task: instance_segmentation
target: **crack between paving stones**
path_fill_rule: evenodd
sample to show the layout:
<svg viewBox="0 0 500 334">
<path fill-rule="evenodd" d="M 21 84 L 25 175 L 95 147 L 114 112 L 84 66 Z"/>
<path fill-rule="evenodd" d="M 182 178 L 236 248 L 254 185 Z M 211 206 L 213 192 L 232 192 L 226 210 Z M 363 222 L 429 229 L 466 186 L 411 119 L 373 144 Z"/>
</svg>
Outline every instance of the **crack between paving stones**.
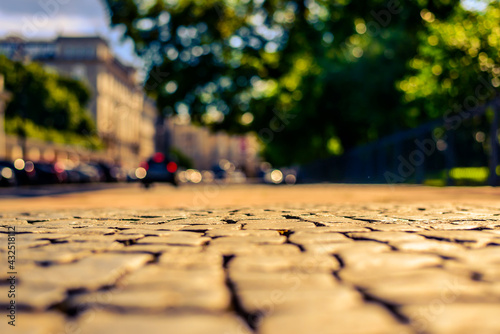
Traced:
<svg viewBox="0 0 500 334">
<path fill-rule="evenodd" d="M 341 217 L 346 218 L 359 221 L 371 223 L 377 222 L 381 222 L 377 220 L 372 220 L 360 218 L 358 218 L 351 216 L 343 216 Z"/>
<path fill-rule="evenodd" d="M 283 233 L 280 232 L 280 235 L 285 235 L 286 237 L 286 241 L 282 244 L 288 244 L 293 245 L 299 248 L 301 252 L 305 252 L 306 250 L 303 245 L 295 243 L 291 241 L 290 242 L 290 237 L 293 233 L 294 235 L 294 231 L 287 231 Z"/>
<path fill-rule="evenodd" d="M 321 223 L 306 219 L 302 217 L 290 215 L 282 215 L 287 219 L 296 219 L 305 222 L 312 223 L 317 227 L 323 227 L 328 226 L 322 223 Z"/>
<path fill-rule="evenodd" d="M 383 300 L 371 295 L 362 289 L 363 288 L 356 287 L 356 289 L 363 297 L 365 301 L 366 302 L 370 302 L 375 303 L 383 307 L 389 311 L 401 324 L 406 325 L 410 324 L 410 320 L 405 316 L 398 310 L 398 306 L 388 303 Z"/>
<path fill-rule="evenodd" d="M 474 244 L 478 242 L 475 240 L 452 240 L 445 238 L 436 236 L 432 236 L 419 234 L 420 235 L 427 239 L 434 240 L 442 241 L 445 242 L 462 244 L 466 246 L 468 245 L 466 244 Z"/>
<path fill-rule="evenodd" d="M 50 306 L 47 310 L 53 310 L 58 311 L 70 319 L 76 319 L 83 313 L 88 309 L 93 307 L 91 302 L 87 303 L 77 304 L 73 303 L 72 300 L 75 296 L 109 291 L 113 291 L 118 288 L 120 282 L 124 280 L 127 276 L 138 270 L 140 270 L 145 267 L 158 262 L 161 255 L 161 253 L 156 254 L 152 254 L 154 258 L 146 263 L 140 268 L 135 270 L 123 272 L 112 284 L 102 286 L 94 291 L 90 291 L 85 288 L 70 289 L 66 291 L 66 298 L 60 302 L 54 304 Z M 98 305 L 98 309 L 102 308 Z"/>
<path fill-rule="evenodd" d="M 357 286 L 353 285 L 353 289 L 354 287 L 363 297 L 364 301 L 369 302 L 375 303 L 380 305 L 389 311 L 400 323 L 405 324 L 409 324 L 409 319 L 399 312 L 397 306 L 393 305 L 375 297 L 370 295 L 363 289 Z M 333 256 L 339 262 L 340 268 L 337 270 L 333 271 L 333 275 L 337 280 L 343 284 L 345 283 L 340 276 L 340 272 L 345 268 L 345 264 L 341 256 L 335 253 Z"/>
<path fill-rule="evenodd" d="M 246 323 L 251 330 L 255 332 L 257 330 L 257 326 L 261 318 L 261 315 L 247 312 L 243 307 L 239 298 L 237 294 L 236 287 L 233 281 L 230 279 L 228 271 L 228 265 L 232 258 L 234 258 L 234 255 L 230 255 L 228 256 L 224 256 L 224 261 L 223 263 L 225 275 L 225 280 L 226 286 L 230 292 L 231 300 L 230 309 L 234 311 L 238 317 L 242 319 L 244 323 Z"/>
<path fill-rule="evenodd" d="M 386 245 L 393 251 L 398 251 L 398 249 L 387 242 L 382 241 L 368 238 L 366 237 L 356 237 L 348 236 L 347 233 L 349 232 L 344 232 L 346 233 L 340 233 L 342 234 L 349 238 L 353 240 L 366 241 L 370 241 L 375 242 Z"/>
</svg>

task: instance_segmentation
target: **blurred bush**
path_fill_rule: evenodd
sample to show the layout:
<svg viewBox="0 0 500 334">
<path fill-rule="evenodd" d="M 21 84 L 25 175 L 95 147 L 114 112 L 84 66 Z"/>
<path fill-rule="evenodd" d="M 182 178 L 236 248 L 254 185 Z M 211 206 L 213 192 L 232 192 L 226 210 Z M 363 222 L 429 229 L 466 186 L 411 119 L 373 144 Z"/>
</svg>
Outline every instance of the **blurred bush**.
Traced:
<svg viewBox="0 0 500 334">
<path fill-rule="evenodd" d="M 6 107 L 6 132 L 11 134 L 48 140 L 59 143 L 78 144 L 88 147 L 97 148 L 102 146 L 96 135 L 95 125 L 89 112 L 86 107 L 90 99 L 90 91 L 83 83 L 45 70 L 37 63 L 25 64 L 7 59 L 5 56 L 0 56 L 0 74 L 4 74 L 6 90 L 12 93 L 12 99 Z"/>
<path fill-rule="evenodd" d="M 6 133 L 13 135 L 18 135 L 24 138 L 32 138 L 59 144 L 69 144 L 83 147 L 94 150 L 99 150 L 104 148 L 103 143 L 97 135 L 82 135 L 74 132 L 68 131 L 57 130 L 36 125 L 34 122 L 28 119 L 23 119 L 19 117 L 12 117 L 6 119 L 5 123 Z"/>
</svg>

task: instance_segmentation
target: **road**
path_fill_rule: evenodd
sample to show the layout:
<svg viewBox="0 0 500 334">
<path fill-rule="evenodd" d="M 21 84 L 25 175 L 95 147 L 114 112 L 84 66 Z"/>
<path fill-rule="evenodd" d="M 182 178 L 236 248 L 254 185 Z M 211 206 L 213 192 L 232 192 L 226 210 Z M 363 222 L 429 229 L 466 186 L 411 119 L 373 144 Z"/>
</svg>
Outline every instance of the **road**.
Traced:
<svg viewBox="0 0 500 334">
<path fill-rule="evenodd" d="M 0 254 L 3 260 L 0 285 L 1 333 L 80 334 L 136 333 L 215 334 L 404 334 L 495 334 L 500 332 L 500 194 L 496 188 L 446 188 L 328 185 L 270 186 L 256 185 L 157 187 L 148 192 L 134 184 L 117 188 L 34 197 L 4 196 L 0 201 Z M 13 246 L 16 251 L 8 263 L 7 253 Z"/>
<path fill-rule="evenodd" d="M 87 208 L 176 208 L 247 206 L 282 204 L 301 204 L 312 205 L 346 203 L 389 203 L 393 202 L 404 203 L 441 203 L 458 202 L 491 204 L 500 203 L 500 189 L 485 187 L 462 187 L 440 188 L 418 186 L 360 185 L 336 185 L 330 184 L 283 186 L 263 185 L 233 185 L 221 184 L 187 185 L 176 188 L 172 186 L 160 184 L 148 190 L 144 189 L 138 184 L 122 184 L 118 185 L 94 185 L 63 187 L 45 186 L 34 190 L 24 189 L 19 190 L 3 189 L 0 193 L 0 212 L 28 210 Z"/>
</svg>

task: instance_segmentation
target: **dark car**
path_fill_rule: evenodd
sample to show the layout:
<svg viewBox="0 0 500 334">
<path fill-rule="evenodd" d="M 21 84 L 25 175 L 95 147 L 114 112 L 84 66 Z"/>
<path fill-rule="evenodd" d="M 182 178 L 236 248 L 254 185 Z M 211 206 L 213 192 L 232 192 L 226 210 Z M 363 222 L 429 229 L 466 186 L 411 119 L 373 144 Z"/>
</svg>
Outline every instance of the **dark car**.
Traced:
<svg viewBox="0 0 500 334">
<path fill-rule="evenodd" d="M 110 165 L 104 162 L 99 162 L 97 163 L 91 163 L 89 164 L 99 169 L 101 174 L 103 178 L 103 182 L 117 182 L 124 181 L 126 177 L 125 178 L 125 173 L 117 166 Z"/>
<path fill-rule="evenodd" d="M 26 169 L 29 174 L 31 179 L 33 180 L 33 184 L 43 185 L 48 184 L 56 184 L 64 182 L 67 176 L 65 171 L 58 169 L 53 163 L 39 162 L 33 163 L 28 161 L 26 164 Z"/>
<path fill-rule="evenodd" d="M 214 176 L 215 179 L 220 180 L 225 179 L 227 175 L 227 171 L 222 168 L 219 164 L 215 165 L 214 165 L 211 170 L 213 172 Z"/>
<path fill-rule="evenodd" d="M 176 173 L 178 169 L 178 163 L 172 159 L 168 159 L 163 153 L 156 153 L 153 157 L 142 163 L 141 163 L 140 167 L 136 169 L 135 175 L 143 184 L 147 189 L 153 182 L 164 182 L 174 184 L 172 185 L 177 185 L 177 180 Z"/>
</svg>

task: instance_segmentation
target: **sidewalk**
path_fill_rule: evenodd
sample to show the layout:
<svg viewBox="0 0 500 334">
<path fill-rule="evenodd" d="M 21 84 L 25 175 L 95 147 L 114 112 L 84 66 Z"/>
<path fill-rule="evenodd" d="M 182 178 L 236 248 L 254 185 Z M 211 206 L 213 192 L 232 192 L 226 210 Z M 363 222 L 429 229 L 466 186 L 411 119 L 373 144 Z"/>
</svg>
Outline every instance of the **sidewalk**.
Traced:
<svg viewBox="0 0 500 334">
<path fill-rule="evenodd" d="M 357 204 L 237 206 L 213 209 L 84 209 L 6 212 L 1 214 L 0 252 L 7 265 L 7 245 L 16 245 L 15 261 L 10 269 L 3 265 L 0 301 L 3 312 L 0 333 L 79 333 L 83 334 L 118 333 L 226 334 L 249 333 L 267 334 L 288 333 L 395 333 L 499 333 L 500 327 L 500 206 L 485 204 L 426 204 L 361 202 Z M 15 300 L 15 327 L 9 326 L 8 307 Z M 8 297 L 8 290 L 15 289 L 15 297 Z M 15 227 L 15 234 L 9 234 L 8 227 Z"/>
</svg>

